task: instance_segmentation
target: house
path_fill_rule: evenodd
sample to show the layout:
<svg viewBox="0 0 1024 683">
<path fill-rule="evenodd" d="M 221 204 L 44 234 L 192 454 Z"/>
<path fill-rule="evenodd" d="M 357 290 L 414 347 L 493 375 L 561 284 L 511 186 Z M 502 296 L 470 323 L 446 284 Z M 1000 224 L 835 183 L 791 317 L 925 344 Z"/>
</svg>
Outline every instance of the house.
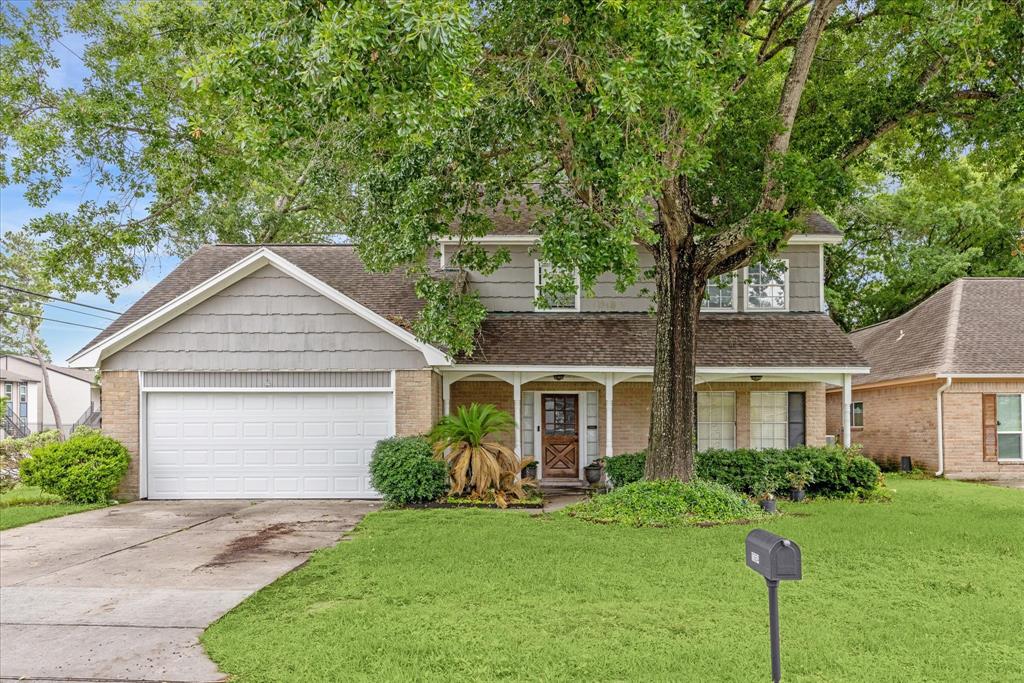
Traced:
<svg viewBox="0 0 1024 683">
<path fill-rule="evenodd" d="M 405 275 L 367 273 L 350 245 L 203 246 L 72 358 L 73 364 L 98 366 L 103 374 L 103 429 L 127 445 L 134 459 L 122 495 L 153 498 L 376 497 L 367 477 L 372 448 L 381 437 L 426 433 L 447 411 L 472 402 L 490 402 L 514 414 L 518 427 L 508 441 L 520 454 L 537 457 L 542 480 L 579 480 L 584 466 L 596 458 L 646 448 L 654 351 L 654 327 L 647 281 L 617 293 L 611 275 L 600 279 L 592 296 L 580 293 L 540 310 L 534 292 L 547 271 L 532 251 L 537 238 L 526 223 L 503 219 L 481 242 L 486 249 L 508 248 L 512 259 L 489 276 L 469 273 L 464 282 L 490 311 L 472 357 L 456 358 L 414 336 L 408 328 L 422 306 Z M 854 374 L 868 372 L 865 361 L 823 311 L 822 246 L 842 239 L 835 227 L 819 215 L 808 219 L 808 233 L 794 236 L 782 253 L 784 273 L 755 266 L 710 288 L 700 330 L 697 421 L 700 447 L 760 447 L 826 443 L 825 388 L 849 385 Z M 451 239 L 440 244 L 439 277 L 459 244 Z"/>
<path fill-rule="evenodd" d="M 883 464 L 893 465 L 902 457 L 910 457 L 913 465 L 929 472 L 964 479 L 1024 478 L 1024 446 L 1022 436 L 1024 412 L 1024 278 L 962 278 L 952 282 L 908 312 L 896 318 L 851 333 L 851 340 L 872 366 L 870 374 L 854 377 L 850 410 L 854 441 L 862 445 L 864 453 Z M 829 430 L 838 430 L 845 415 L 840 391 L 828 393 Z"/>
<path fill-rule="evenodd" d="M 3 394 L 8 400 L 7 414 L 3 422 L 4 436 L 22 436 L 26 434 L 56 428 L 56 423 L 52 408 L 44 393 L 42 370 L 37 360 L 31 357 L 14 355 L 1 355 L 0 360 L 0 381 L 3 387 Z M 99 389 L 95 382 L 95 371 L 91 369 L 79 369 L 46 364 L 53 396 L 66 432 L 77 423 L 84 422 L 99 412 Z"/>
</svg>

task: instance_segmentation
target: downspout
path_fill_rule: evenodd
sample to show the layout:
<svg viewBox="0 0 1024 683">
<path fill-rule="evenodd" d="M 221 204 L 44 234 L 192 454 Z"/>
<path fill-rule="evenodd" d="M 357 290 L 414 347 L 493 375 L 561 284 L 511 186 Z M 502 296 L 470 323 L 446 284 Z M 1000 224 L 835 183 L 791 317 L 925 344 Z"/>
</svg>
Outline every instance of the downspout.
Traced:
<svg viewBox="0 0 1024 683">
<path fill-rule="evenodd" d="M 938 388 L 936 395 L 937 407 L 937 428 L 938 450 L 938 468 L 934 475 L 940 478 L 944 473 L 944 441 L 943 418 L 943 393 L 950 387 L 953 380 L 952 376 L 947 376 L 944 384 Z"/>
</svg>

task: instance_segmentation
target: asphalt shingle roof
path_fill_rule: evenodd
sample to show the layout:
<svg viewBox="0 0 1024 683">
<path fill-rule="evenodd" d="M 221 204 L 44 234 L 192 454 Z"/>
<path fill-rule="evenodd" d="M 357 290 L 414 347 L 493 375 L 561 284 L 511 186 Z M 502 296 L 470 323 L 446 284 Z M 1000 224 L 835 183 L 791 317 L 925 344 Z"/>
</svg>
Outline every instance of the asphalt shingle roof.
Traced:
<svg viewBox="0 0 1024 683">
<path fill-rule="evenodd" d="M 872 368 L 871 374 L 858 377 L 853 381 L 859 384 L 928 375 L 951 373 L 980 374 L 1024 374 L 1024 278 L 961 278 L 947 285 L 914 308 L 898 317 L 851 333 L 851 341 L 867 358 Z"/>
</svg>

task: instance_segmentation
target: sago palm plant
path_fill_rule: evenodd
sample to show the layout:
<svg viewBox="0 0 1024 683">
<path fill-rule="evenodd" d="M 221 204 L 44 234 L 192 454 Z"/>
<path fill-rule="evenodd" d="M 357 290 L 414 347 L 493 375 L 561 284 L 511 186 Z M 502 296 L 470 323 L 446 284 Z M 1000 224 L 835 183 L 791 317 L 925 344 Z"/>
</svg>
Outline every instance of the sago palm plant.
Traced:
<svg viewBox="0 0 1024 683">
<path fill-rule="evenodd" d="M 507 507 L 509 500 L 522 500 L 528 497 L 527 489 L 535 483 L 533 479 L 519 479 L 519 473 L 534 460 L 530 458 L 520 459 L 512 450 L 493 439 L 494 435 L 511 432 L 516 428 L 512 416 L 490 404 L 475 404 L 460 406 L 454 414 L 442 418 L 429 435 L 436 456 L 448 463 L 451 480 L 451 495 L 460 495 L 469 490 L 471 497 L 479 499 L 492 498 L 500 507 Z"/>
</svg>

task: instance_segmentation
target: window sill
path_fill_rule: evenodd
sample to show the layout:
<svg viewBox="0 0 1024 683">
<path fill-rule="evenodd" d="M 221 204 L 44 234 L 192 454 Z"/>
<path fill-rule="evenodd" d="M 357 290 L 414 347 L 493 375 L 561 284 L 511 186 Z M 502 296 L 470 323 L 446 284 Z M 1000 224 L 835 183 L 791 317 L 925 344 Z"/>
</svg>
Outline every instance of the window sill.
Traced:
<svg viewBox="0 0 1024 683">
<path fill-rule="evenodd" d="M 1019 459 L 998 459 L 997 464 L 1022 465 L 1024 465 L 1024 459 L 1017 458 Z"/>
</svg>

